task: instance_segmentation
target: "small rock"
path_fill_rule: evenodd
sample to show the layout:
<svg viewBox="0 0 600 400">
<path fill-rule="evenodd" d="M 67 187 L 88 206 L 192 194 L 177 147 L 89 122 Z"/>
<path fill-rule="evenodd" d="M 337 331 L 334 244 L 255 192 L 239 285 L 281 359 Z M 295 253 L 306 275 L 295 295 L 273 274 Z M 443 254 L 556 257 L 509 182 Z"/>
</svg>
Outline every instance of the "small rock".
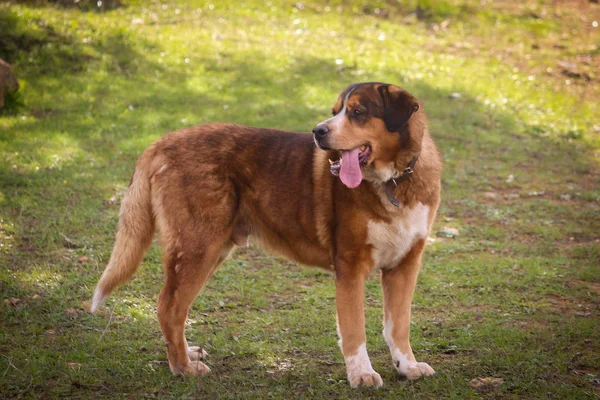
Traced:
<svg viewBox="0 0 600 400">
<path fill-rule="evenodd" d="M 528 192 L 529 196 L 536 197 L 543 196 L 545 193 L 545 191 L 531 191 L 533 192 Z"/>
<path fill-rule="evenodd" d="M 508 176 L 505 182 L 508 183 L 512 183 L 514 180 L 514 174 L 513 176 L 512 174 Z"/>
<path fill-rule="evenodd" d="M 588 311 L 584 311 L 586 312 L 575 312 L 575 315 L 581 317 L 586 317 L 586 318 L 591 316 L 591 313 Z"/>
<path fill-rule="evenodd" d="M 567 193 L 568 194 L 564 194 L 560 195 L 560 199 L 566 201 L 570 201 L 572 199 L 572 195 Z"/>
<path fill-rule="evenodd" d="M 577 67 L 578 66 L 574 63 L 565 61 L 560 61 L 556 64 L 562 68 L 569 69 L 576 69 Z"/>
<path fill-rule="evenodd" d="M 457 228 L 444 227 L 444 228 L 436 233 L 437 238 L 438 237 L 445 238 L 454 238 L 458 236 L 459 236 L 459 232 Z"/>
<path fill-rule="evenodd" d="M 482 195 L 485 199 L 493 200 L 497 200 L 499 196 L 498 195 L 497 193 L 493 192 L 483 192 Z"/>
<path fill-rule="evenodd" d="M 80 263 L 84 263 L 89 261 L 89 258 L 87 256 L 83 256 L 78 259 L 78 260 Z"/>
</svg>

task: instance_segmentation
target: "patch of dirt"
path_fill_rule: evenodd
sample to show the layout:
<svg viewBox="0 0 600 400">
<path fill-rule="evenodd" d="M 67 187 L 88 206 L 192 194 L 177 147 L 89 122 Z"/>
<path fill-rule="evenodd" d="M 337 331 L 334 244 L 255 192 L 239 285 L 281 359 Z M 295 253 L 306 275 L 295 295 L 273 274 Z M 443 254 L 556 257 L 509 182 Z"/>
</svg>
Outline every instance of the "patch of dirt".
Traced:
<svg viewBox="0 0 600 400">
<path fill-rule="evenodd" d="M 572 233 L 566 236 L 562 243 L 564 246 L 569 247 L 591 243 L 600 243 L 600 237 L 592 235 L 585 233 L 581 233 L 575 232 L 577 233 Z"/>
<path fill-rule="evenodd" d="M 577 279 L 569 280 L 569 281 L 572 285 L 573 284 L 586 287 L 590 289 L 597 294 L 600 295 L 600 282 L 586 281 Z"/>
<path fill-rule="evenodd" d="M 21 242 L 19 246 L 18 245 L 18 250 L 22 252 L 33 253 L 37 250 L 35 246 L 31 244 L 28 238 L 27 237 L 23 237 Z"/>
<path fill-rule="evenodd" d="M 499 387 L 503 382 L 503 378 L 485 377 L 482 378 L 474 378 L 469 382 L 469 386 L 470 386 L 483 393 L 487 393 L 492 391 Z"/>
<path fill-rule="evenodd" d="M 550 305 L 553 310 L 562 314 L 570 316 L 576 316 L 580 317 L 591 318 L 593 314 L 597 314 L 594 312 L 597 307 L 591 304 L 587 304 L 583 302 L 575 302 L 574 300 L 570 299 L 557 295 L 549 295 L 547 298 Z"/>
</svg>

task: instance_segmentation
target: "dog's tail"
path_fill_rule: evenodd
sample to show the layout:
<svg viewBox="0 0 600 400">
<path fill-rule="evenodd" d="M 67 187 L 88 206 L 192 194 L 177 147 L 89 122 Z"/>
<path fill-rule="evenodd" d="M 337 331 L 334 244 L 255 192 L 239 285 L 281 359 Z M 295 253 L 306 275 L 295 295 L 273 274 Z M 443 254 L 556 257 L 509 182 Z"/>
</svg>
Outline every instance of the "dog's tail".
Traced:
<svg viewBox="0 0 600 400">
<path fill-rule="evenodd" d="M 154 219 L 152 210 L 151 197 L 150 175 L 148 170 L 152 164 L 147 151 L 138 162 L 130 184 L 122 201 L 119 216 L 118 230 L 116 236 L 116 241 L 109 262 L 98 283 L 93 296 L 91 312 L 95 311 L 98 307 L 109 295 L 115 287 L 128 281 L 136 271 L 151 243 L 154 233 Z"/>
</svg>

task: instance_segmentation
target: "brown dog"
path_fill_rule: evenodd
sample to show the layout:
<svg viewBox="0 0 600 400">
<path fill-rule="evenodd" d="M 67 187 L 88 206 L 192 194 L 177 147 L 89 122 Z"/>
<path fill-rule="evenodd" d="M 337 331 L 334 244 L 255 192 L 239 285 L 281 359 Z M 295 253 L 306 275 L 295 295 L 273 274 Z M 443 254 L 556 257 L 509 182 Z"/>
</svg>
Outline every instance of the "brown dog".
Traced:
<svg viewBox="0 0 600 400">
<path fill-rule="evenodd" d="M 167 281 L 159 296 L 158 316 L 166 344 L 170 368 L 175 374 L 200 375 L 209 371 L 197 349 L 188 347 L 184 334 L 185 322 L 190 305 L 217 267 L 236 246 L 245 246 L 252 235 L 265 248 L 304 264 L 325 268 L 335 273 L 338 332 L 351 386 L 381 386 L 382 378 L 373 369 L 367 354 L 363 304 L 365 280 L 371 271 L 380 270 L 384 297 L 384 334 L 396 369 L 411 380 L 435 372 L 428 364 L 416 361 L 409 342 L 411 301 L 427 236 L 436 214 L 440 198 L 441 159 L 428 130 L 425 114 L 414 97 L 398 87 L 380 83 L 362 83 L 348 86 L 333 107 L 333 117 L 317 125 L 312 135 L 226 124 L 213 124 L 183 129 L 167 135 L 150 146 L 138 160 L 130 185 L 122 202 L 114 251 L 94 293 L 92 312 L 119 285 L 128 280 L 136 270 L 152 240 L 155 230 L 159 230 Z"/>
</svg>

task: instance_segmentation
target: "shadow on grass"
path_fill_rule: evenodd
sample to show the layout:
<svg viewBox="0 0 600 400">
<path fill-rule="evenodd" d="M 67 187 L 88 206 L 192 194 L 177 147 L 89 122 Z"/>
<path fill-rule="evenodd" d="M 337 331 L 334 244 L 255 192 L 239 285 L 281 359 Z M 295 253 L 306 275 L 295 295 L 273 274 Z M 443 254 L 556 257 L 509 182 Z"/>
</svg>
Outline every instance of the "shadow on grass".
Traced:
<svg viewBox="0 0 600 400">
<path fill-rule="evenodd" d="M 43 8 L 52 7 L 56 7 L 66 9 L 73 9 L 85 12 L 101 12 L 114 10 L 123 6 L 123 2 L 120 0 L 104 0 L 100 1 L 96 0 L 16 0 L 15 3 L 20 3 L 32 7 L 39 7 Z"/>
<path fill-rule="evenodd" d="M 0 57 L 10 64 L 21 63 L 38 64 L 36 73 L 41 74 L 52 72 L 56 73 L 59 71 L 63 74 L 71 72 L 81 72 L 92 57 L 84 52 L 82 45 L 73 38 L 60 33 L 52 26 L 42 19 L 33 20 L 27 20 L 6 9 L 0 9 Z"/>
</svg>

